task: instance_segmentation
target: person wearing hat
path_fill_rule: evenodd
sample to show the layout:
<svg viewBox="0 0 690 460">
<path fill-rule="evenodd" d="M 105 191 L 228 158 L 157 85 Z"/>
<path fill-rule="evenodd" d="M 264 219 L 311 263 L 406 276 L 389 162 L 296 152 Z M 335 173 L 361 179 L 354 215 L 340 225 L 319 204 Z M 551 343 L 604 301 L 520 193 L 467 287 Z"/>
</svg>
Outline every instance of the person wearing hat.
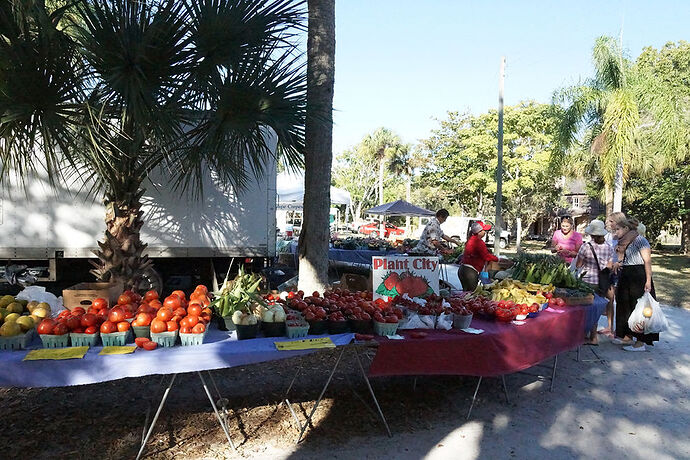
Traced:
<svg viewBox="0 0 690 460">
<path fill-rule="evenodd" d="M 583 272 L 582 280 L 588 284 L 600 295 L 605 297 L 609 297 L 610 277 L 610 272 L 612 268 L 614 251 L 612 247 L 606 243 L 605 238 L 607 232 L 605 224 L 603 221 L 595 219 L 585 228 L 585 233 L 591 236 L 592 241 L 581 245 L 576 257 L 576 267 Z M 590 332 L 588 343 L 594 345 L 598 344 L 597 331 L 597 324 L 595 324 Z M 609 326 L 612 327 L 613 315 L 609 319 Z M 613 300 L 609 298 L 609 303 Z"/>
<path fill-rule="evenodd" d="M 493 227 L 489 224 L 485 224 L 481 221 L 476 221 L 471 226 L 471 235 L 465 246 L 462 258 L 462 263 L 473 266 L 480 274 L 483 271 L 486 264 L 491 261 L 499 261 L 498 257 L 491 253 L 488 249 L 483 239 L 488 231 Z"/>
<path fill-rule="evenodd" d="M 417 245 L 411 252 L 423 254 L 449 254 L 453 251 L 444 246 L 443 240 L 453 243 L 459 246 L 461 242 L 445 235 L 440 226 L 446 221 L 449 216 L 449 212 L 445 209 L 441 209 L 436 212 L 435 218 L 431 219 L 424 229 Z"/>
</svg>

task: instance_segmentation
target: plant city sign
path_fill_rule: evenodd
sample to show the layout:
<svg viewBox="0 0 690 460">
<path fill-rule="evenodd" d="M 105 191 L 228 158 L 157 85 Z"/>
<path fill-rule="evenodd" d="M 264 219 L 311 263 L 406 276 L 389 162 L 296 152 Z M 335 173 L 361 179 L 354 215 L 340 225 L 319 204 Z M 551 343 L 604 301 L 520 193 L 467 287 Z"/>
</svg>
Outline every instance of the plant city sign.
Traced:
<svg viewBox="0 0 690 460">
<path fill-rule="evenodd" d="M 373 256 L 372 261 L 372 278 L 374 294 L 374 299 L 380 298 L 387 300 L 391 297 L 407 293 L 409 297 L 416 297 L 429 295 L 433 293 L 439 294 L 439 284 L 440 262 L 439 257 L 435 256 Z"/>
</svg>

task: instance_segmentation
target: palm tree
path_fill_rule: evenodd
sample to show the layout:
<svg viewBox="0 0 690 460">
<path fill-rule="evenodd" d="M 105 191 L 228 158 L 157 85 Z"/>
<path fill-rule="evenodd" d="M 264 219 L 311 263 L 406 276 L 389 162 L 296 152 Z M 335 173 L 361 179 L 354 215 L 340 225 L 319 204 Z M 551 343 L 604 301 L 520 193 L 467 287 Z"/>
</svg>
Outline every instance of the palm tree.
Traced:
<svg viewBox="0 0 690 460">
<path fill-rule="evenodd" d="M 378 187 L 377 197 L 379 205 L 384 203 L 383 188 L 384 176 L 386 168 L 386 162 L 398 151 L 404 148 L 399 137 L 387 128 L 381 127 L 372 133 L 367 135 L 363 140 L 362 145 L 369 155 L 375 158 L 379 166 Z"/>
<path fill-rule="evenodd" d="M 412 178 L 415 168 L 421 166 L 419 156 L 411 153 L 409 144 L 404 144 L 392 152 L 388 162 L 388 170 L 397 177 L 404 178 L 406 182 L 406 195 L 405 199 L 407 202 L 411 202 L 411 188 Z M 410 217 L 406 216 L 406 235 L 410 235 Z"/>
<path fill-rule="evenodd" d="M 682 116 L 659 80 L 649 73 L 640 71 L 624 55 L 621 44 L 611 37 L 597 37 L 593 50 L 594 77 L 583 84 L 559 90 L 554 96 L 554 102 L 566 106 L 559 133 L 560 148 L 555 163 L 564 163 L 575 154 L 582 156 L 582 150 L 595 154 L 594 163 L 602 177 L 607 195 L 607 212 L 611 210 L 608 204 L 608 198 L 612 196 L 612 211 L 621 211 L 623 186 L 630 172 L 634 170 L 645 171 L 672 161 L 683 149 Z"/>
<path fill-rule="evenodd" d="M 304 143 L 306 77 L 293 43 L 295 32 L 303 29 L 303 5 L 289 0 L 149 0 L 75 1 L 60 9 L 48 9 L 43 0 L 13 0 L 0 5 L 0 156 L 4 181 L 11 170 L 21 178 L 43 168 L 55 184 L 75 176 L 93 178 L 85 183 L 93 194 L 103 196 L 106 209 L 106 230 L 92 273 L 102 280 L 134 285 L 152 262 L 143 254 L 147 245 L 140 240 L 142 220 L 141 199 L 149 173 L 156 169 L 169 172 L 170 186 L 200 197 L 202 176 L 211 168 L 222 182 L 241 190 L 253 176 L 261 176 L 268 161 L 275 161 L 268 138 L 277 137 L 278 151 L 289 164 L 301 164 Z"/>
<path fill-rule="evenodd" d="M 333 126 L 332 113 L 334 89 L 335 61 L 335 0 L 309 0 L 308 2 L 307 85 L 306 143 L 305 158 L 305 191 L 303 211 L 304 223 L 300 234 L 299 247 L 299 287 L 306 292 L 323 291 L 328 287 L 328 249 L 330 237 L 329 219 L 332 154 L 332 130 Z"/>
</svg>

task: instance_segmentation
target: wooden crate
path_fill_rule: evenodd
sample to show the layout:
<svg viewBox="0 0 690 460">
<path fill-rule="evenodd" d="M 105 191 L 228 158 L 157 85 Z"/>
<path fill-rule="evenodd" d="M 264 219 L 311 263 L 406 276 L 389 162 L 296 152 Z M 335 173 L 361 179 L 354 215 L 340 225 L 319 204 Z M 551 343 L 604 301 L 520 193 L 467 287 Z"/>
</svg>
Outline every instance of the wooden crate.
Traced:
<svg viewBox="0 0 690 460">
<path fill-rule="evenodd" d="M 103 298 L 108 300 L 110 306 L 115 305 L 119 296 L 124 290 L 122 283 L 113 284 L 109 283 L 80 283 L 63 290 L 63 303 L 65 307 L 71 310 L 78 307 L 88 308 L 92 301 L 98 298 Z"/>
</svg>

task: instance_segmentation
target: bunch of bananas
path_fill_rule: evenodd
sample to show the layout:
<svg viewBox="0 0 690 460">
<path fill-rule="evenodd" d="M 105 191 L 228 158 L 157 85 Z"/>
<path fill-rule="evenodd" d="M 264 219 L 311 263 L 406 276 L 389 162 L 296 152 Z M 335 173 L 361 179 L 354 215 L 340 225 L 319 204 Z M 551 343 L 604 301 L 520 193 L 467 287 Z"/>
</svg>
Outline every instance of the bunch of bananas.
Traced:
<svg viewBox="0 0 690 460">
<path fill-rule="evenodd" d="M 265 303 L 259 294 L 259 289 L 262 279 L 260 275 L 253 273 L 245 273 L 243 268 L 240 267 L 238 274 L 233 281 L 225 281 L 220 291 L 215 293 L 215 299 L 211 305 L 219 316 L 224 317 L 232 316 L 235 312 L 240 311 L 250 313 L 257 305 L 265 305 Z"/>
<path fill-rule="evenodd" d="M 507 279 L 486 285 L 479 284 L 472 295 L 480 295 L 489 298 L 494 301 L 511 300 L 519 304 L 526 304 L 530 305 L 534 303 L 542 304 L 546 302 L 546 298 L 543 293 L 554 291 L 554 286 L 550 284 L 526 283 L 517 280 Z"/>
</svg>

